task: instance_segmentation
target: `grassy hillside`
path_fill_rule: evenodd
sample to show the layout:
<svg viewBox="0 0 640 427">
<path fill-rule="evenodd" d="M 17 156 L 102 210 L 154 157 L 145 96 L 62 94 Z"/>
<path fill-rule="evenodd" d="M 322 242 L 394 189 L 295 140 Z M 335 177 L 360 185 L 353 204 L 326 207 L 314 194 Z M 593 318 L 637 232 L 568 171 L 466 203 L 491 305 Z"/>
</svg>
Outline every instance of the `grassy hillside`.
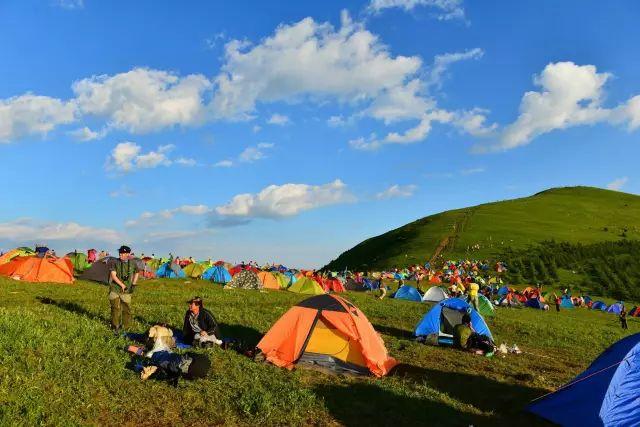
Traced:
<svg viewBox="0 0 640 427">
<path fill-rule="evenodd" d="M 385 299 L 381 301 L 366 293 L 349 293 L 346 297 L 359 307 L 381 334 L 391 355 L 402 364 L 386 378 L 348 378 L 299 369 L 292 372 L 250 360 L 232 351 L 209 350 L 213 370 L 206 379 L 191 382 L 181 381 L 177 387 L 160 381 L 141 382 L 137 374 L 126 367 L 130 358 L 122 349 L 129 341 L 113 335 L 108 328 L 109 307 L 104 286 L 80 281 L 73 285 L 27 284 L 0 277 L 0 425 L 215 425 L 224 423 L 234 425 L 423 425 L 426 418 L 433 425 L 513 425 L 514 419 L 526 425 L 547 425 L 521 411 L 528 401 L 563 384 L 585 368 L 602 350 L 623 336 L 615 315 L 579 309 L 557 313 L 528 309 L 498 309 L 497 317 L 487 320 L 498 343 L 518 344 L 525 354 L 490 359 L 450 349 L 419 344 L 412 340 L 412 332 L 430 305 Z M 223 324 L 223 334 L 255 342 L 291 306 L 304 297 L 287 292 L 226 291 L 205 281 L 163 280 L 142 282 L 134 296 L 135 331 L 142 332 L 156 321 L 180 328 L 188 297 L 199 294 Z M 629 333 L 640 332 L 640 320 L 631 317 Z"/>
<path fill-rule="evenodd" d="M 585 244 L 626 239 L 640 239 L 640 196 L 589 187 L 568 187 L 552 189 L 524 198 L 497 202 L 445 212 L 423 218 L 399 228 L 369 239 L 342 254 L 326 267 L 333 269 L 379 269 L 424 262 L 439 254 L 447 258 L 488 258 L 495 257 L 507 250 L 523 249 L 544 241 L 579 243 Z"/>
</svg>

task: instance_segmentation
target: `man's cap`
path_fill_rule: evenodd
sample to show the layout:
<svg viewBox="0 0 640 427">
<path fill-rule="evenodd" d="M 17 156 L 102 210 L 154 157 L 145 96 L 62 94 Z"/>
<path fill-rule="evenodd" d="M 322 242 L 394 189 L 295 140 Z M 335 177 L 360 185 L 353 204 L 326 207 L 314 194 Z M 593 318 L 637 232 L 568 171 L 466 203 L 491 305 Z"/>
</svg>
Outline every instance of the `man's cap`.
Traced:
<svg viewBox="0 0 640 427">
<path fill-rule="evenodd" d="M 202 301 L 201 297 L 197 296 L 196 296 L 186 302 L 189 304 L 190 304 L 194 302 L 202 303 Z"/>
<path fill-rule="evenodd" d="M 131 248 L 127 246 L 123 245 L 118 249 L 118 253 L 122 254 L 123 253 L 131 253 Z"/>
</svg>

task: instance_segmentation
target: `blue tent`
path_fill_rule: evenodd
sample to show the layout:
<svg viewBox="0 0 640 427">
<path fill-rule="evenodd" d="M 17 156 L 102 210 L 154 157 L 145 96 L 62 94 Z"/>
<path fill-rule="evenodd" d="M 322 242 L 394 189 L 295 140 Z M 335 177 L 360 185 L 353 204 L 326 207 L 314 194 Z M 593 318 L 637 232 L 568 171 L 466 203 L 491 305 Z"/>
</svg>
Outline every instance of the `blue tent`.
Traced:
<svg viewBox="0 0 640 427">
<path fill-rule="evenodd" d="M 503 287 L 499 288 L 498 293 L 499 296 L 504 296 L 508 294 L 509 292 L 509 290 L 507 286 L 501 286 Z"/>
<path fill-rule="evenodd" d="M 208 269 L 203 273 L 202 278 L 206 280 L 210 280 L 216 283 L 225 284 L 231 281 L 232 277 L 228 271 L 224 266 L 220 265 L 214 265 Z"/>
<path fill-rule="evenodd" d="M 544 309 L 544 304 L 537 298 L 531 298 L 526 301 L 525 306 L 532 308 L 539 309 Z"/>
<path fill-rule="evenodd" d="M 161 278 L 182 278 L 186 277 L 185 273 L 182 270 L 177 264 L 171 264 L 170 262 L 166 262 L 160 266 L 156 272 L 156 277 Z"/>
<path fill-rule="evenodd" d="M 283 273 L 289 280 L 289 286 L 293 285 L 297 280 L 296 276 L 293 272 L 289 271 L 287 271 Z"/>
<path fill-rule="evenodd" d="M 574 308 L 574 305 L 572 301 L 571 297 L 563 297 L 560 306 L 563 308 L 570 309 Z"/>
<path fill-rule="evenodd" d="M 473 329 L 480 334 L 488 336 L 492 339 L 492 335 L 483 317 L 464 300 L 457 298 L 448 298 L 435 305 L 429 310 L 418 324 L 414 333 L 416 337 L 434 335 L 438 337 L 439 343 L 452 344 L 453 329 L 456 325 L 461 323 L 462 316 L 466 313 L 470 314 Z"/>
<path fill-rule="evenodd" d="M 527 407 L 528 411 L 560 425 L 601 426 L 640 426 L 640 406 L 637 402 L 640 385 L 640 334 L 635 334 L 624 338 L 605 350 L 587 369 L 573 380 L 556 391 L 534 401 Z"/>
<path fill-rule="evenodd" d="M 606 312 L 611 313 L 618 314 L 622 311 L 623 307 L 623 304 L 620 302 L 618 302 L 613 304 L 606 309 Z"/>
<path fill-rule="evenodd" d="M 607 305 L 602 301 L 595 301 L 597 302 L 593 303 L 591 309 L 596 310 L 600 310 L 604 311 L 607 309 Z"/>
<path fill-rule="evenodd" d="M 402 285 L 396 292 L 392 298 L 399 299 L 408 300 L 410 301 L 421 302 L 422 298 L 421 294 L 417 290 L 417 289 L 411 286 L 407 285 Z"/>
<path fill-rule="evenodd" d="M 379 289 L 379 281 L 365 278 L 364 280 L 363 278 L 363 285 L 367 288 L 371 290 L 375 290 Z"/>
</svg>

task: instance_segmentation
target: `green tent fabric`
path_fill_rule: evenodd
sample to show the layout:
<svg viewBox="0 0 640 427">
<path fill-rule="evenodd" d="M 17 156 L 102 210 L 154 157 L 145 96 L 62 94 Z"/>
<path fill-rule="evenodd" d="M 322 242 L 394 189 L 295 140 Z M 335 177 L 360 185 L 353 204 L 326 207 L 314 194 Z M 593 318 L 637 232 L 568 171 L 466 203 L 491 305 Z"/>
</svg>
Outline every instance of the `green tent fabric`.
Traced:
<svg viewBox="0 0 640 427">
<path fill-rule="evenodd" d="M 304 277 L 299 279 L 292 285 L 288 288 L 288 291 L 301 294 L 314 295 L 319 295 L 324 294 L 324 291 L 320 285 L 315 281 L 307 277 Z"/>
<path fill-rule="evenodd" d="M 483 295 L 479 295 L 478 298 L 479 299 L 478 304 L 478 310 L 481 315 L 485 317 L 494 317 L 495 315 L 495 310 L 492 304 L 489 299 L 488 299 Z"/>
<path fill-rule="evenodd" d="M 183 272 L 185 273 L 186 277 L 196 278 L 200 278 L 203 274 L 208 268 L 208 264 L 198 263 L 191 263 L 183 268 Z"/>
<path fill-rule="evenodd" d="M 149 267 L 151 271 L 157 271 L 160 267 L 163 263 L 164 264 L 163 260 L 159 258 L 153 258 L 155 259 L 148 260 L 146 263 L 148 267 Z"/>
<path fill-rule="evenodd" d="M 79 274 L 91 267 L 91 264 L 87 260 L 87 255 L 83 253 L 79 252 L 72 252 L 67 254 L 74 268 L 74 273 Z"/>
<path fill-rule="evenodd" d="M 291 283 L 291 279 L 282 273 L 278 272 L 273 272 L 272 274 L 274 275 L 280 286 L 280 289 L 287 289 Z"/>
</svg>

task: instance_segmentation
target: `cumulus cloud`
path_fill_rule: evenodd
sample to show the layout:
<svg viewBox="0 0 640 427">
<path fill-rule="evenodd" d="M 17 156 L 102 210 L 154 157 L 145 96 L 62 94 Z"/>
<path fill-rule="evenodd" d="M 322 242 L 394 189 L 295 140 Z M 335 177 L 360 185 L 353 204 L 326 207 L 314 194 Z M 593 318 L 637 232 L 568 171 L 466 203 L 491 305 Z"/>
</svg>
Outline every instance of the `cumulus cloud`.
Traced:
<svg viewBox="0 0 640 427">
<path fill-rule="evenodd" d="M 234 164 L 232 160 L 228 160 L 221 160 L 214 164 L 214 167 L 219 167 L 228 168 L 233 166 Z"/>
<path fill-rule="evenodd" d="M 275 113 L 277 114 L 273 114 L 268 120 L 267 123 L 270 124 L 274 125 L 283 126 L 289 124 L 290 124 L 290 120 L 288 116 L 279 114 Z"/>
<path fill-rule="evenodd" d="M 202 122 L 205 117 L 205 106 L 203 100 L 203 93 L 211 88 L 211 83 L 205 76 L 193 74 L 182 77 L 169 72 L 142 68 L 136 68 L 130 71 L 110 76 L 106 75 L 96 76 L 75 82 L 72 87 L 76 97 L 76 103 L 83 114 L 106 118 L 110 127 L 127 130 L 134 133 L 142 133 L 176 125 L 191 125 Z"/>
<path fill-rule="evenodd" d="M 380 192 L 375 195 L 376 199 L 383 200 L 392 198 L 405 197 L 409 197 L 413 195 L 417 188 L 417 185 L 401 185 L 395 184 Z"/>
<path fill-rule="evenodd" d="M 449 53 L 438 55 L 436 56 L 425 83 L 429 86 L 441 87 L 446 72 L 451 65 L 457 62 L 473 59 L 481 59 L 485 52 L 479 48 L 475 48 L 462 52 Z"/>
<path fill-rule="evenodd" d="M 0 238 L 17 242 L 33 242 L 69 240 L 86 240 L 113 243 L 118 243 L 123 240 L 123 236 L 119 233 L 111 229 L 86 226 L 73 222 L 62 223 L 54 222 L 38 222 L 31 219 L 19 219 L 13 221 L 0 223 Z"/>
<path fill-rule="evenodd" d="M 354 201 L 354 197 L 348 190 L 346 185 L 340 179 L 329 183 L 321 185 L 295 184 L 271 185 L 265 188 L 258 193 L 254 194 L 247 193 L 234 196 L 229 203 L 215 208 L 215 215 L 224 218 L 282 218 L 297 215 L 301 212 L 325 206 Z"/>
<path fill-rule="evenodd" d="M 607 108 L 602 105 L 605 93 L 604 86 L 611 77 L 611 73 L 603 72 L 599 73 L 594 65 L 577 65 L 572 62 L 549 63 L 541 73 L 534 77 L 534 85 L 541 87 L 540 91 L 531 91 L 524 94 L 520 106 L 520 113 L 516 121 L 506 127 L 502 134 L 500 142 L 491 148 L 498 150 L 505 150 L 528 144 L 536 137 L 554 130 L 563 129 L 581 125 L 590 125 L 606 122 L 612 124 L 626 124 L 629 130 L 635 130 L 640 124 L 640 96 L 634 96 L 626 102 L 614 108 Z"/>
<path fill-rule="evenodd" d="M 606 188 L 610 190 L 620 191 L 627 183 L 628 181 L 628 177 L 621 177 L 623 178 L 618 178 L 608 184 L 607 184 Z"/>
<path fill-rule="evenodd" d="M 273 148 L 275 144 L 269 143 L 260 143 L 256 146 L 248 147 L 239 154 L 238 159 L 240 162 L 244 162 L 251 163 L 263 159 L 267 157 L 266 150 Z"/>
<path fill-rule="evenodd" d="M 278 26 L 273 35 L 264 39 L 258 45 L 251 45 L 244 41 L 233 40 L 226 44 L 223 70 L 216 78 L 217 91 L 213 101 L 214 110 L 220 117 L 235 118 L 245 118 L 254 111 L 258 102 L 290 101 L 307 97 L 318 99 L 336 99 L 346 102 L 355 102 L 375 98 L 383 89 L 401 85 L 420 68 L 421 61 L 419 57 L 392 56 L 378 38 L 360 25 L 353 23 L 347 13 L 343 11 L 341 28 L 335 30 L 329 23 L 319 23 L 310 18 L 306 18 L 294 24 Z"/>
<path fill-rule="evenodd" d="M 29 94 L 0 100 L 0 142 L 9 142 L 23 137 L 35 135 L 44 136 L 59 125 L 71 123 L 76 120 L 76 105 L 72 102 L 67 102 L 54 98 Z"/>
<path fill-rule="evenodd" d="M 136 143 L 130 142 L 123 142 L 116 145 L 109 157 L 107 162 L 108 166 L 122 172 L 130 172 L 137 169 L 154 168 L 160 166 L 169 166 L 174 162 L 168 158 L 167 154 L 175 148 L 171 144 L 160 146 L 154 151 L 150 151 L 146 153 L 141 153 L 142 147 Z"/>
<path fill-rule="evenodd" d="M 99 131 L 92 131 L 89 127 L 84 127 L 80 128 L 67 132 L 70 136 L 79 141 L 85 142 L 103 138 L 107 133 L 106 129 Z"/>
<path fill-rule="evenodd" d="M 174 218 L 176 214 L 181 214 L 193 216 L 199 216 L 207 214 L 213 211 L 208 206 L 200 204 L 201 205 L 183 205 L 176 208 L 163 210 L 156 212 L 143 212 L 137 219 L 125 221 L 125 226 L 130 227 L 134 227 L 143 224 L 147 225 L 151 220 L 168 220 Z"/>
<path fill-rule="evenodd" d="M 429 7 L 437 10 L 435 15 L 438 20 L 446 21 L 453 20 L 465 20 L 465 13 L 463 5 L 463 0 L 371 0 L 367 10 L 373 13 L 377 13 L 385 9 L 394 8 L 400 8 L 406 11 L 410 11 L 417 7 Z"/>
</svg>

